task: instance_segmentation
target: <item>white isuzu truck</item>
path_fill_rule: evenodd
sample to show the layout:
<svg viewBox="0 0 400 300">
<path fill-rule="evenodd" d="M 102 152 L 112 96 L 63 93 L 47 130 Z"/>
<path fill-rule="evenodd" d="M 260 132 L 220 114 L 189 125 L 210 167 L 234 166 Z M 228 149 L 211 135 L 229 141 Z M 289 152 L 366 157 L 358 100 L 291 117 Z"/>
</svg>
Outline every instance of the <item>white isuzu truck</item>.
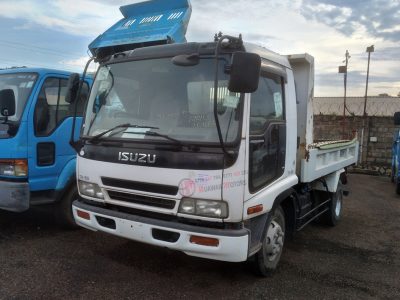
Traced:
<svg viewBox="0 0 400 300">
<path fill-rule="evenodd" d="M 281 256 L 285 238 L 316 219 L 331 225 L 335 225 L 340 220 L 346 181 L 345 168 L 357 162 L 358 141 L 334 141 L 315 143 L 313 139 L 313 122 L 312 107 L 314 76 L 313 57 L 307 54 L 282 56 L 261 47 L 246 43 L 239 37 L 216 35 L 214 42 L 186 43 L 184 37 L 191 10 L 188 0 L 163 1 L 157 0 L 120 7 L 124 18 L 92 43 L 90 49 L 100 64 L 91 92 L 80 140 L 78 144 L 77 175 L 80 198 L 73 203 L 73 211 L 76 222 L 83 227 L 154 245 L 178 250 L 193 256 L 232 262 L 251 261 L 259 274 L 266 275 L 276 268 Z"/>
</svg>

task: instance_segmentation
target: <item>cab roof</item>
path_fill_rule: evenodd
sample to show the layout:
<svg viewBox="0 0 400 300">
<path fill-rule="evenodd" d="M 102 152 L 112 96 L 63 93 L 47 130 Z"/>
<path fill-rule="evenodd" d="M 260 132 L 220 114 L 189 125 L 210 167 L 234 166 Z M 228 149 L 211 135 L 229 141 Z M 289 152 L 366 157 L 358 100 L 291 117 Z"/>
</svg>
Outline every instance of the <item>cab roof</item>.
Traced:
<svg viewBox="0 0 400 300">
<path fill-rule="evenodd" d="M 19 73 L 37 73 L 41 74 L 48 73 L 62 74 L 67 75 L 71 74 L 73 72 L 62 70 L 51 69 L 45 68 L 28 68 L 22 67 L 20 68 L 12 68 L 8 69 L 0 70 L 0 74 Z"/>
<path fill-rule="evenodd" d="M 31 68 L 22 67 L 18 68 L 13 68 L 0 70 L 0 75 L 3 74 L 27 73 L 36 73 L 40 75 L 50 74 L 54 74 L 68 76 L 74 72 L 70 71 L 53 69 L 47 68 Z M 85 77 L 87 79 L 91 79 L 93 78 L 93 74 L 89 73 L 87 73 Z"/>
<path fill-rule="evenodd" d="M 215 52 L 216 42 L 206 42 L 202 43 L 192 42 L 187 43 L 172 44 L 152 46 L 139 48 L 133 50 L 117 53 L 109 57 L 106 63 L 117 63 L 125 61 L 171 57 L 176 55 L 197 53 L 201 55 L 214 55 Z M 227 53 L 231 53 L 239 51 L 244 51 L 258 54 L 262 59 L 273 62 L 287 68 L 291 68 L 287 57 L 278 54 L 263 47 L 249 43 L 244 43 L 242 48 L 224 48 L 219 52 L 222 54 Z"/>
</svg>

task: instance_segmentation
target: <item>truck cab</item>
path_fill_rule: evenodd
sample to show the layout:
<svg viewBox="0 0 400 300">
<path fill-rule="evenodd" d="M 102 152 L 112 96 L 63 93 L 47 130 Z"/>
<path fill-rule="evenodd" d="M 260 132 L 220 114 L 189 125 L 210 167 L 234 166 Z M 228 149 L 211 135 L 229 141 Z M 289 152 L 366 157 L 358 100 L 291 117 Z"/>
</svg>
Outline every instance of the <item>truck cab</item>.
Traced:
<svg viewBox="0 0 400 300">
<path fill-rule="evenodd" d="M 161 1 L 155 0 L 122 7 L 123 19 L 93 42 L 89 47 L 100 63 L 89 98 L 84 121 L 77 161 L 79 199 L 72 204 L 76 223 L 83 227 L 154 245 L 178 250 L 193 256 L 233 262 L 251 260 L 258 273 L 266 275 L 277 267 L 283 248 L 285 237 L 319 218 L 332 226 L 340 220 L 345 182 L 344 168 L 357 162 L 358 144 L 356 140 L 313 143 L 312 105 L 314 82 L 314 58 L 307 54 L 283 56 L 259 46 L 244 42 L 242 37 L 216 35 L 214 41 L 198 43 L 170 42 L 176 31 L 185 33 L 190 10 L 188 0 Z M 129 37 L 129 42 L 121 37 Z"/>
<path fill-rule="evenodd" d="M 64 71 L 34 68 L 19 68 L 0 71 L 0 209 L 17 212 L 23 212 L 33 205 L 57 203 L 56 211 L 61 220 L 73 224 L 71 210 L 65 202 L 71 202 L 76 193 L 75 182 L 75 152 L 69 143 L 71 134 L 72 119 L 75 114 L 75 102 L 71 103 L 66 102 L 66 96 L 68 81 L 70 73 Z M 90 80 L 87 80 L 83 86 L 83 92 L 76 106 L 78 118 L 76 122 L 80 123 L 89 90 Z M 77 125 L 75 135 L 79 136 L 79 127 Z"/>
</svg>

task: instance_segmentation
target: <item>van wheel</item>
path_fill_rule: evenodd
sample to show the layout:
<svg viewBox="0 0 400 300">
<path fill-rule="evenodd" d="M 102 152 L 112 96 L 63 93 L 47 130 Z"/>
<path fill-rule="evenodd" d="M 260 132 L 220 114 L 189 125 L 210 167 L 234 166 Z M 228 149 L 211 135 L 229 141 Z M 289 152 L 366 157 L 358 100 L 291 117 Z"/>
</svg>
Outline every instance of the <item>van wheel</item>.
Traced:
<svg viewBox="0 0 400 300">
<path fill-rule="evenodd" d="M 265 236 L 262 243 L 262 247 L 259 252 L 255 254 L 253 264 L 253 268 L 255 272 L 259 275 L 263 276 L 267 276 L 271 274 L 277 267 L 282 253 L 285 237 L 285 218 L 283 209 L 279 206 L 274 210 L 273 215 L 265 229 Z"/>
<path fill-rule="evenodd" d="M 341 219 L 343 200 L 343 186 L 341 182 L 338 183 L 338 184 L 336 193 L 330 193 L 331 200 L 329 204 L 329 209 L 323 214 L 322 219 L 323 223 L 330 226 L 336 226 L 340 220 Z"/>
<path fill-rule="evenodd" d="M 76 184 L 74 184 L 68 189 L 70 190 L 66 191 L 62 198 L 60 202 L 56 204 L 55 212 L 56 220 L 62 227 L 69 229 L 76 229 L 80 227 L 75 223 L 75 221 L 73 215 L 72 206 L 72 202 L 78 199 L 78 193 L 77 189 Z"/>
</svg>

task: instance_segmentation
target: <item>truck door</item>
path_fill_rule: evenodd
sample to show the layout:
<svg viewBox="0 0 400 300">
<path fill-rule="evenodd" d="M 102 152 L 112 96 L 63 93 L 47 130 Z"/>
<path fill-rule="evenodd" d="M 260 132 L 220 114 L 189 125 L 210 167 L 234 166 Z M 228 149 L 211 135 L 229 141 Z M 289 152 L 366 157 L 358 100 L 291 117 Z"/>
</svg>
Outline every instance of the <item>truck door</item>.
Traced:
<svg viewBox="0 0 400 300">
<path fill-rule="evenodd" d="M 253 194 L 280 177 L 284 172 L 286 148 L 286 125 L 284 111 L 284 80 L 279 76 L 262 72 L 259 83 L 259 87 L 257 91 L 251 95 L 250 112 L 250 122 L 249 129 L 250 133 L 249 144 L 249 191 Z"/>
<path fill-rule="evenodd" d="M 70 104 L 65 101 L 65 97 L 67 88 L 68 76 L 49 76 L 45 78 L 39 91 L 34 108 L 30 114 L 30 121 L 28 142 L 29 148 L 28 152 L 29 160 L 29 181 L 31 190 L 35 191 L 55 190 L 58 181 L 58 177 L 66 164 L 66 163 L 75 157 L 75 152 L 69 144 L 72 124 L 72 117 L 74 113 L 74 104 Z M 84 86 L 86 91 L 89 89 L 86 83 Z"/>
</svg>

